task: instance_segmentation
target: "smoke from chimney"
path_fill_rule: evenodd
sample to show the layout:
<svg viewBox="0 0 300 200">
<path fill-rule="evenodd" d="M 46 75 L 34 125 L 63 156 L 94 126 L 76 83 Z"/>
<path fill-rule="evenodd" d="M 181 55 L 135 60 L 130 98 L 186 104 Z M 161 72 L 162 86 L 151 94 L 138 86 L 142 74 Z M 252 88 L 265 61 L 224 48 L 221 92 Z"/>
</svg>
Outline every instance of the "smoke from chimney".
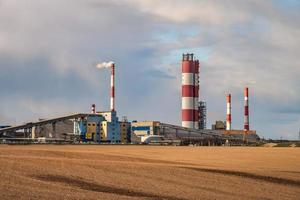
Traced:
<svg viewBox="0 0 300 200">
<path fill-rule="evenodd" d="M 113 67 L 111 66 L 114 65 L 114 62 L 110 61 L 111 62 L 106 62 L 98 63 L 96 66 L 98 69 L 107 68 Z"/>
</svg>

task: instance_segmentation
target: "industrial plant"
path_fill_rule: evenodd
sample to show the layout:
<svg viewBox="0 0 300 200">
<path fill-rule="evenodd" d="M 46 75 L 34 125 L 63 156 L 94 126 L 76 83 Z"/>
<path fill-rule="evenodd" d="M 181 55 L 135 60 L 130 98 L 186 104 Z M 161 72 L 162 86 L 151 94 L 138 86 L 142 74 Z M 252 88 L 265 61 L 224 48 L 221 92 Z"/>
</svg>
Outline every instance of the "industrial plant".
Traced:
<svg viewBox="0 0 300 200">
<path fill-rule="evenodd" d="M 199 94 L 200 80 L 199 76 L 200 68 L 200 64 L 199 60 L 195 59 L 193 54 L 183 54 L 181 66 L 182 72 L 181 99 L 182 97 L 181 116 L 181 126 L 166 123 L 158 121 L 130 121 L 125 117 L 119 118 L 115 106 L 115 76 L 116 66 L 114 62 L 99 63 L 96 67 L 101 69 L 106 68 L 110 69 L 111 73 L 110 96 L 110 109 L 107 111 L 97 111 L 95 103 L 91 105 L 91 111 L 88 113 L 79 113 L 62 116 L 50 119 L 41 119 L 37 121 L 15 126 L 0 126 L 0 143 L 58 143 L 65 144 L 69 143 L 80 144 L 140 144 L 173 145 L 205 145 L 209 146 L 214 145 L 236 145 L 255 144 L 260 140 L 255 130 L 250 130 L 249 121 L 249 89 L 245 86 L 244 97 L 244 130 L 233 130 L 231 120 L 231 94 L 227 94 L 224 100 L 224 110 L 226 110 L 226 115 L 224 112 L 224 120 L 218 120 L 212 125 L 211 129 L 207 128 L 207 109 L 206 102 L 201 100 Z"/>
</svg>

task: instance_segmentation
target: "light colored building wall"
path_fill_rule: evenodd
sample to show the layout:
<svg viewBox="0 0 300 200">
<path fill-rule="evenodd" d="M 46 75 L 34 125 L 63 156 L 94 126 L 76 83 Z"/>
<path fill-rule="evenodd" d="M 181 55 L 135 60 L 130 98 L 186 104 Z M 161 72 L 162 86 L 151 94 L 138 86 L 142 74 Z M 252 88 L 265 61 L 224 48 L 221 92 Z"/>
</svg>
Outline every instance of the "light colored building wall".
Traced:
<svg viewBox="0 0 300 200">
<path fill-rule="evenodd" d="M 159 135 L 159 122 L 157 121 L 143 121 L 141 122 L 133 122 L 132 125 L 132 132 L 137 136 L 154 135 Z"/>
</svg>

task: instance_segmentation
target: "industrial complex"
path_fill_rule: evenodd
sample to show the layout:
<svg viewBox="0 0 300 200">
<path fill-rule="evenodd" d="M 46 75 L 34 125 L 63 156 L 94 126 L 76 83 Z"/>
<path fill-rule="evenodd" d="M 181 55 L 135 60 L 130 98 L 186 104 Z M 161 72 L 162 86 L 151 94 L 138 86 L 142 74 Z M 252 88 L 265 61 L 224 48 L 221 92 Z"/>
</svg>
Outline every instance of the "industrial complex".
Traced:
<svg viewBox="0 0 300 200">
<path fill-rule="evenodd" d="M 206 115 L 207 111 L 206 102 L 200 100 L 199 90 L 200 82 L 199 74 L 200 64 L 199 60 L 195 59 L 193 54 L 183 54 L 181 67 L 182 69 L 182 88 L 181 126 L 169 124 L 158 121 L 130 121 L 125 117 L 119 118 L 115 106 L 115 63 L 111 62 L 98 64 L 96 68 L 109 68 L 111 72 L 110 107 L 110 111 L 97 111 L 95 103 L 91 105 L 91 111 L 88 113 L 79 113 L 62 116 L 50 119 L 44 119 L 28 123 L 15 126 L 0 126 L 0 143 L 80 143 L 103 144 L 144 144 L 177 145 L 187 145 L 191 144 L 200 145 L 235 145 L 250 144 L 258 142 L 259 138 L 255 130 L 250 130 L 249 121 L 249 89 L 245 86 L 244 97 L 244 130 L 233 130 L 231 122 L 231 94 L 226 94 L 226 116 L 224 112 L 224 120 L 218 120 L 209 130 L 207 127 L 207 119 Z"/>
</svg>

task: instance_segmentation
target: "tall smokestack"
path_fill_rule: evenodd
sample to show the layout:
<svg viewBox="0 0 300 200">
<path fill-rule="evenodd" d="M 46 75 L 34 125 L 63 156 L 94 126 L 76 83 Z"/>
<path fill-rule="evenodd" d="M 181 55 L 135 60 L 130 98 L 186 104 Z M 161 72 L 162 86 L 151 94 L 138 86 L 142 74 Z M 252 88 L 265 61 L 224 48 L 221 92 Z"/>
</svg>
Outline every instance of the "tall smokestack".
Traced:
<svg viewBox="0 0 300 200">
<path fill-rule="evenodd" d="M 227 94 L 226 97 L 227 104 L 227 108 L 226 123 L 226 130 L 231 130 L 231 94 Z"/>
<path fill-rule="evenodd" d="M 199 70 L 199 63 L 195 62 L 193 58 L 193 54 L 183 54 L 182 65 L 182 126 L 188 128 L 198 128 L 198 108 L 199 76 L 198 78 Z"/>
<path fill-rule="evenodd" d="M 94 104 L 92 104 L 91 109 L 91 113 L 94 114 L 96 113 L 96 105 Z"/>
<path fill-rule="evenodd" d="M 115 64 L 113 63 L 111 63 L 111 90 L 110 105 L 110 109 L 111 111 L 115 111 Z"/>
<path fill-rule="evenodd" d="M 199 60 L 195 60 L 194 64 L 195 68 L 194 77 L 194 127 L 195 129 L 199 129 L 199 70 L 200 66 L 199 64 Z"/>
<path fill-rule="evenodd" d="M 100 69 L 105 68 L 110 68 L 111 70 L 111 81 L 110 98 L 110 109 L 111 111 L 115 111 L 115 66 L 114 62 L 110 61 L 111 62 L 105 62 L 99 63 L 95 66 Z"/>
<path fill-rule="evenodd" d="M 249 131 L 249 94 L 248 87 L 246 87 L 244 91 L 244 129 L 245 131 Z"/>
</svg>

